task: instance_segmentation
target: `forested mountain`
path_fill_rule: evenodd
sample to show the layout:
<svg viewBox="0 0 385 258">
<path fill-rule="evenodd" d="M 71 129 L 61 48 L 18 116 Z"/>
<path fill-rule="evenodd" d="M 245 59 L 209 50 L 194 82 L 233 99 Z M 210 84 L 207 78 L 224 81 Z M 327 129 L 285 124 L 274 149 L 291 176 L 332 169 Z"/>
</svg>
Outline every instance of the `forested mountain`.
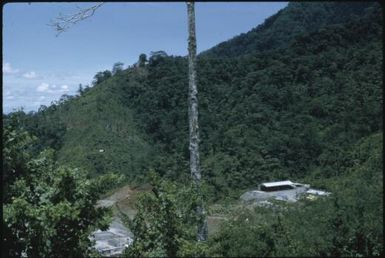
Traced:
<svg viewBox="0 0 385 258">
<path fill-rule="evenodd" d="M 295 179 L 312 176 L 326 178 L 338 175 L 340 167 L 344 165 L 343 153 L 360 139 L 382 131 L 382 14 L 378 3 L 292 3 L 251 31 L 219 45 L 201 54 L 198 59 L 198 67 L 202 168 L 208 193 L 215 199 L 230 194 L 237 196 L 241 190 L 252 188 L 262 181 L 290 178 Z M 162 176 L 176 180 L 188 179 L 187 66 L 187 60 L 183 57 L 168 56 L 161 51 L 151 55 L 148 63 L 131 67 L 105 77 L 99 72 L 95 78 L 95 86 L 78 96 L 65 96 L 57 103 L 48 107 L 42 107 L 36 114 L 23 116 L 25 127 L 40 138 L 42 146 L 50 146 L 57 150 L 57 160 L 61 162 L 83 167 L 93 175 L 113 171 L 128 175 L 133 180 L 141 180 L 149 168 L 153 168 Z"/>
<path fill-rule="evenodd" d="M 202 53 L 204 55 L 214 57 L 235 57 L 246 54 L 269 51 L 287 47 L 295 40 L 297 36 L 318 31 L 321 28 L 328 25 L 345 23 L 353 19 L 358 16 L 362 16 L 373 7 L 373 3 L 359 2 L 341 2 L 337 3 L 329 2 L 291 2 L 288 6 L 269 18 L 262 24 L 246 33 L 244 33 L 218 45 Z"/>
<path fill-rule="evenodd" d="M 166 256 L 170 253 L 180 256 L 220 256 L 224 257 L 243 256 L 383 256 L 383 41 L 383 13 L 379 3 L 293 2 L 259 26 L 200 54 L 197 62 L 199 102 L 200 152 L 205 200 L 222 206 L 227 218 L 218 232 L 206 242 L 197 242 L 192 230 L 197 219 L 193 214 L 196 198 L 186 182 L 190 182 L 188 139 L 188 102 L 187 58 L 169 55 L 162 51 L 153 52 L 149 58 L 142 54 L 137 64 L 123 70 L 118 62 L 111 71 L 97 72 L 92 87 L 80 88 L 77 96 L 65 96 L 48 107 L 42 106 L 39 111 L 26 114 L 21 111 L 4 116 L 3 159 L 6 211 L 4 230 L 10 237 L 4 244 L 19 257 L 22 250 L 31 256 L 63 256 L 60 250 L 75 250 L 77 254 L 85 256 L 90 252 L 88 235 L 97 224 L 108 226 L 104 217 L 108 211 L 94 207 L 100 194 L 122 180 L 109 172 L 125 175 L 129 185 L 149 182 L 148 174 L 155 178 L 152 191 L 139 200 L 138 214 L 130 226 L 137 238 L 126 251 L 127 256 Z M 280 204 L 283 209 L 241 207 L 236 201 L 244 190 L 255 189 L 260 182 L 286 179 L 310 184 L 332 193 L 329 197 L 314 201 L 303 199 L 294 204 Z M 54 168 L 54 162 L 76 168 Z M 77 228 L 83 224 L 81 234 L 74 234 L 73 228 Z M 32 248 L 26 249 L 20 234 Z M 46 151 L 37 156 L 40 151 L 49 147 L 56 151 Z M 110 179 L 104 183 L 102 175 Z M 26 221 L 33 221 L 28 228 Z"/>
<path fill-rule="evenodd" d="M 48 107 L 41 106 L 38 112 L 31 116 L 18 111 L 22 126 L 39 138 L 37 151 L 49 147 L 56 150 L 56 159 L 60 163 L 83 168 L 92 176 L 104 174 L 108 172 L 118 172 L 125 175 L 132 176 L 131 179 L 138 179 L 147 170 L 153 159 L 157 157 L 157 147 L 149 145 L 149 138 L 138 130 L 131 110 L 124 104 L 127 100 L 122 97 L 121 90 L 117 85 L 122 85 L 122 76 L 116 75 L 106 80 L 101 76 L 95 80 L 96 85 L 91 88 L 87 87 L 77 96 L 63 95 L 61 99 Z"/>
</svg>

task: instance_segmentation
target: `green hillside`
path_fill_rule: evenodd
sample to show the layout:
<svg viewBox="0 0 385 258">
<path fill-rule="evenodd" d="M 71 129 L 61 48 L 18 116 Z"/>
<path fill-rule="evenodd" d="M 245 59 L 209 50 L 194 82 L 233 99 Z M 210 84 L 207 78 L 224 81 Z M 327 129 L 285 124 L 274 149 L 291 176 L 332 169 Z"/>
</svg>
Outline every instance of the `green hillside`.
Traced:
<svg viewBox="0 0 385 258">
<path fill-rule="evenodd" d="M 137 129 L 133 119 L 132 111 L 128 109 L 124 106 L 118 92 L 113 90 L 119 82 L 116 78 L 112 78 L 108 83 L 106 82 L 99 85 L 82 97 L 75 100 L 68 107 L 61 115 L 60 119 L 66 124 L 66 133 L 63 139 L 63 147 L 59 149 L 58 156 L 60 162 L 72 164 L 76 166 L 86 166 L 85 168 L 98 174 L 102 174 L 108 171 L 119 172 L 127 175 L 140 174 L 139 172 L 144 170 L 148 161 L 156 155 L 155 148 L 151 147 L 147 139 Z"/>
<path fill-rule="evenodd" d="M 126 106 L 120 92 L 121 76 L 116 75 L 107 81 L 102 82 L 91 89 L 87 89 L 79 96 L 64 96 L 56 103 L 48 107 L 41 107 L 37 113 L 30 117 L 25 117 L 25 126 L 39 137 L 42 147 L 50 147 L 57 150 L 56 156 L 59 163 L 66 164 L 76 167 L 82 167 L 92 175 L 99 175 L 111 172 L 117 172 L 128 176 L 131 180 L 140 179 L 149 166 L 158 155 L 157 148 L 149 144 L 151 140 L 138 129 L 134 121 L 132 111 Z"/>
<path fill-rule="evenodd" d="M 376 3 L 364 2 L 342 2 L 338 3 L 328 2 L 290 2 L 287 7 L 281 10 L 274 15 L 266 19 L 264 23 L 246 33 L 244 33 L 229 40 L 221 43 L 214 47 L 202 53 L 203 55 L 213 57 L 235 57 L 246 54 L 270 51 L 279 48 L 286 48 L 299 36 L 305 33 L 315 32 L 321 28 L 328 25 L 345 23 L 357 17 L 362 16 L 372 8 L 375 8 Z"/>
<path fill-rule="evenodd" d="M 343 151 L 361 138 L 382 130 L 382 105 L 380 98 L 382 91 L 382 20 L 379 8 L 370 8 L 365 15 L 351 19 L 347 23 L 322 27 L 319 31 L 300 35 L 287 48 L 258 54 L 252 53 L 239 58 L 215 58 L 203 56 L 198 60 L 201 142 L 203 173 L 211 192 L 237 195 L 236 189 L 252 188 L 261 181 L 289 178 L 299 179 L 321 169 L 323 177 L 334 176 Z M 142 84 L 146 89 L 137 94 L 137 86 L 124 88 L 130 106 L 144 131 L 169 154 L 162 164 L 156 167 L 160 174 L 175 178 L 181 175 L 188 176 L 187 122 L 186 60 L 179 57 L 164 57 L 156 63 L 147 65 L 148 75 Z"/>
<path fill-rule="evenodd" d="M 288 7 L 266 20 L 264 24 L 250 31 L 201 54 L 198 59 L 198 69 L 202 172 L 207 192 L 212 199 L 220 199 L 226 196 L 237 197 L 242 191 L 253 188 L 262 181 L 285 179 L 301 180 L 315 178 L 331 178 L 339 175 L 345 161 L 343 154 L 361 139 L 382 132 L 382 15 L 380 6 L 376 3 L 290 3 Z M 93 175 L 114 171 L 130 176 L 130 180 L 141 181 L 149 169 L 153 168 L 163 177 L 180 181 L 189 180 L 189 165 L 187 109 L 187 60 L 183 57 L 168 56 L 163 53 L 154 53 L 147 64 L 140 67 L 132 67 L 105 78 L 99 73 L 101 79 L 79 96 L 66 96 L 59 102 L 32 115 L 25 115 L 26 127 L 41 139 L 41 146 L 49 146 L 58 150 L 57 159 L 61 162 L 83 167 Z"/>
<path fill-rule="evenodd" d="M 19 257 L 26 254 L 30 257 L 93 256 L 89 236 L 94 229 L 107 229 L 109 208 L 97 206 L 98 202 L 107 191 L 115 191 L 104 201 L 109 204 L 111 196 L 119 197 L 122 205 L 114 204 L 115 213 L 121 212 L 121 218 L 134 234 L 134 242 L 124 250 L 123 256 L 248 257 L 295 257 L 299 256 L 340 257 L 384 257 L 383 211 L 383 9 L 378 3 L 293 2 L 259 26 L 200 54 L 197 61 L 201 168 L 204 205 L 211 231 L 207 241 L 196 241 L 196 227 L 201 217 L 194 212 L 200 205 L 200 197 L 190 183 L 188 136 L 188 86 L 186 57 L 169 56 L 162 51 L 152 52 L 149 59 L 142 54 L 137 64 L 125 69 L 118 69 L 121 65 L 115 64 L 113 70 L 97 72 L 92 87 L 79 87 L 79 95 L 73 96 L 63 95 L 59 101 L 27 114 L 22 111 L 3 116 L 3 174 L 5 216 L 3 220 L 5 255 Z M 327 196 L 306 196 L 293 203 L 270 199 L 266 206 L 244 204 L 238 198 L 264 181 L 292 180 L 329 192 Z M 130 220 L 122 215 L 129 210 L 132 215 L 135 203 L 135 220 Z M 146 192 L 133 197 L 141 189 Z M 125 183 L 118 192 L 116 186 Z"/>
<path fill-rule="evenodd" d="M 223 224 L 218 232 L 209 243 L 211 250 L 210 256 L 231 257 L 303 257 L 355 257 L 359 256 L 368 257 L 383 257 L 383 183 L 382 133 L 366 137 L 359 141 L 344 153 L 346 160 L 343 168 L 339 168 L 340 176 L 328 179 L 320 179 L 332 193 L 330 197 L 313 201 L 308 200 L 296 205 L 288 205 L 281 211 L 259 207 L 254 210 L 249 208 L 234 210 L 232 219 Z"/>
</svg>

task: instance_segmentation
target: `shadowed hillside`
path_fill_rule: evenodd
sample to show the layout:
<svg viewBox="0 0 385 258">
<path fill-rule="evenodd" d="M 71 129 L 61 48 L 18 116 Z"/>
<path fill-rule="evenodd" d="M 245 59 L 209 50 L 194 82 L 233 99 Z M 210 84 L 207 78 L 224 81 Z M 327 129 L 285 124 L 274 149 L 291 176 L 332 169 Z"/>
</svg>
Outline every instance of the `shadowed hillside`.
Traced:
<svg viewBox="0 0 385 258">
<path fill-rule="evenodd" d="M 240 55 L 269 51 L 287 47 L 295 40 L 297 36 L 307 33 L 315 32 L 321 28 L 328 25 L 345 23 L 353 19 L 358 16 L 362 16 L 372 8 L 377 3 L 353 2 L 342 2 L 338 3 L 326 2 L 290 2 L 287 7 L 281 10 L 274 15 L 266 19 L 264 23 L 246 33 L 244 33 L 203 52 L 202 55 L 213 57 L 236 57 Z"/>
</svg>

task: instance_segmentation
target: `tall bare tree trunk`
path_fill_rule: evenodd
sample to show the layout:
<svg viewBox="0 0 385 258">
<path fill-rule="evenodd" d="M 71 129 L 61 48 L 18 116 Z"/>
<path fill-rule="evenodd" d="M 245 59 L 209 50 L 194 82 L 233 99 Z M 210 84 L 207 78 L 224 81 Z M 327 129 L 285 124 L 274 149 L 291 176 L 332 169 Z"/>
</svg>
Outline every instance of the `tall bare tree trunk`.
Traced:
<svg viewBox="0 0 385 258">
<path fill-rule="evenodd" d="M 196 211 L 198 216 L 200 219 L 198 226 L 197 239 L 199 241 L 203 241 L 207 239 L 207 222 L 203 205 L 201 190 L 201 178 L 199 154 L 199 137 L 198 114 L 198 100 L 197 96 L 196 73 L 196 44 L 195 19 L 194 2 L 187 2 L 188 20 L 188 31 L 189 35 L 188 42 L 188 59 L 189 91 L 189 134 L 190 166 L 191 176 L 199 197 L 199 203 Z"/>
</svg>

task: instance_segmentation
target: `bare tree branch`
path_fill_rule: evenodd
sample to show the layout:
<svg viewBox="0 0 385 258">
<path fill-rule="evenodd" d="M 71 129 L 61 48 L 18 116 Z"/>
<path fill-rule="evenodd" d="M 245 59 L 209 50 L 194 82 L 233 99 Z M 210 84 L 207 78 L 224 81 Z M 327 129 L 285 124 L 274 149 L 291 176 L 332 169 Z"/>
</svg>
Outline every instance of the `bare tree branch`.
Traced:
<svg viewBox="0 0 385 258">
<path fill-rule="evenodd" d="M 56 32 L 57 32 L 56 36 L 58 36 L 63 32 L 67 31 L 70 27 L 81 21 L 93 16 L 97 9 L 102 6 L 104 3 L 104 2 L 100 3 L 85 9 L 83 9 L 78 6 L 75 6 L 80 10 L 76 13 L 71 15 L 64 15 L 60 13 L 58 17 L 51 21 L 48 25 L 53 27 Z"/>
</svg>

